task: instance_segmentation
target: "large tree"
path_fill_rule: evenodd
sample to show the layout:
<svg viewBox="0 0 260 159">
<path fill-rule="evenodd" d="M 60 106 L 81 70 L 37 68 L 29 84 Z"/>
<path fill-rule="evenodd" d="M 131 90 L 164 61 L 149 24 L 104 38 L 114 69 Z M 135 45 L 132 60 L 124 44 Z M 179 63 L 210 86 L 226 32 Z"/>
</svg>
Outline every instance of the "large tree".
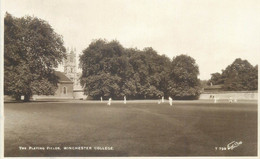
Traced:
<svg viewBox="0 0 260 159">
<path fill-rule="evenodd" d="M 200 93 L 200 82 L 198 78 L 199 73 L 199 69 L 198 66 L 193 58 L 189 56 L 185 55 L 180 55 L 178 56 L 173 58 L 172 64 L 171 65 L 171 69 L 169 87 L 169 92 L 171 96 L 175 99 L 196 99 L 199 97 Z"/>
<path fill-rule="evenodd" d="M 250 64 L 247 60 L 242 60 L 241 58 L 237 58 L 233 63 L 229 65 L 223 70 L 222 69 L 222 73 L 215 73 L 211 74 L 211 78 L 208 83 L 211 83 L 215 85 L 219 84 L 223 84 L 223 90 L 230 91 L 240 91 L 257 90 L 258 88 L 258 65 L 254 66 Z"/>
<path fill-rule="evenodd" d="M 137 93 L 136 98 L 156 98 L 164 96 L 168 96 L 168 92 L 167 88 L 169 76 L 170 68 L 170 59 L 167 57 L 163 55 L 159 55 L 156 51 L 149 47 L 150 48 L 146 48 L 142 51 L 138 50 L 132 50 L 129 61 L 135 73 L 133 77 L 136 81 L 136 85 Z"/>
<path fill-rule="evenodd" d="M 258 88 L 258 66 L 256 65 L 255 67 L 250 64 L 247 60 L 243 60 L 239 58 L 237 58 L 231 65 L 227 66 L 227 67 L 222 73 L 222 77 L 224 81 L 224 87 L 223 85 L 224 90 L 233 91 L 253 90 L 257 90 Z"/>
<path fill-rule="evenodd" d="M 7 13 L 4 19 L 4 39 L 5 43 L 4 48 L 4 90 L 5 94 L 14 96 L 16 99 L 20 99 L 21 96 L 24 95 L 27 102 L 33 94 L 43 94 L 45 95 L 54 94 L 57 84 L 58 80 L 54 73 L 54 68 L 58 66 L 58 63 L 62 62 L 62 59 L 65 58 L 65 48 L 63 45 L 63 41 L 61 36 L 54 32 L 53 28 L 45 21 L 41 19 L 35 17 L 25 16 L 27 17 L 18 18 L 14 17 Z"/>
<path fill-rule="evenodd" d="M 85 89 L 85 93 L 91 96 L 95 99 L 101 98 L 101 96 L 106 98 L 111 97 L 117 97 L 120 92 L 120 86 L 123 81 L 122 77 L 123 77 L 128 73 L 123 70 L 127 70 L 127 58 L 124 53 L 124 49 L 118 42 L 114 41 L 108 43 L 104 40 L 96 40 L 90 44 L 88 48 L 85 49 L 80 57 L 80 62 L 82 69 L 81 84 L 86 86 Z"/>
</svg>

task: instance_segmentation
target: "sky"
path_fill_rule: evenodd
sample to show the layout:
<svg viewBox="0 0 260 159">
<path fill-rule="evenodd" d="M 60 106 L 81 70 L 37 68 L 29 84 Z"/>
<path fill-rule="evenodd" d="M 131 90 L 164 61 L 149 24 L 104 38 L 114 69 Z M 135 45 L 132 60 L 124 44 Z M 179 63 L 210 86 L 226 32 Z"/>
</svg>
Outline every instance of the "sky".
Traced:
<svg viewBox="0 0 260 159">
<path fill-rule="evenodd" d="M 198 65 L 200 70 L 199 78 L 203 80 L 209 79 L 211 73 L 220 72 L 233 62 L 237 58 L 247 59 L 253 65 L 259 64 L 260 59 L 260 0 L 159 0 L 3 0 L 2 13 L 3 17 L 6 11 L 16 17 L 21 17 L 26 15 L 38 17 L 46 21 L 54 28 L 55 32 L 63 36 L 65 47 L 76 48 L 78 56 L 83 50 L 88 47 L 91 42 L 96 39 L 117 40 L 126 48 L 137 48 L 141 50 L 146 47 L 151 47 L 160 54 L 164 54 L 170 58 L 183 54 L 193 57 Z"/>
</svg>

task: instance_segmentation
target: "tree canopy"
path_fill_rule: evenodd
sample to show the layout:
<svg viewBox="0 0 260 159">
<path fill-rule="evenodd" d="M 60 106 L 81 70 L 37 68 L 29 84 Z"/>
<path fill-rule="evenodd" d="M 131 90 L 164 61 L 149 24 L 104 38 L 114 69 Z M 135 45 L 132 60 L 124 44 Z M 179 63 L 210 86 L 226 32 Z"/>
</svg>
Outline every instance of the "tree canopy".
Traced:
<svg viewBox="0 0 260 159">
<path fill-rule="evenodd" d="M 80 57 L 80 63 L 82 70 L 81 85 L 85 87 L 85 93 L 91 96 L 95 99 L 99 99 L 101 97 L 106 98 L 121 99 L 126 96 L 130 99 L 155 99 L 164 96 L 181 97 L 184 95 L 187 99 L 198 95 L 199 83 L 197 77 L 198 73 L 198 67 L 195 62 L 191 57 L 185 56 L 176 57 L 173 62 L 167 57 L 163 55 L 160 55 L 151 47 L 141 50 L 130 48 L 124 48 L 119 42 L 115 41 L 108 42 L 100 39 L 94 41 L 85 49 Z M 185 81 L 183 85 L 173 86 L 176 82 L 180 82 L 183 78 Z M 173 91 L 182 88 L 183 94 L 177 94 Z M 172 88 L 168 89 L 171 84 Z"/>
<path fill-rule="evenodd" d="M 179 55 L 181 56 L 174 57 L 172 61 L 171 68 L 170 79 L 171 79 L 169 83 L 169 91 L 172 96 L 176 99 L 196 99 L 199 97 L 200 93 L 200 81 L 198 78 L 199 73 L 199 69 L 198 66 L 193 58 L 189 56 L 185 55 Z"/>
<path fill-rule="evenodd" d="M 222 74 L 221 74 L 217 72 L 218 73 L 212 73 L 211 75 L 211 79 L 209 80 L 209 84 L 215 85 L 224 84 L 224 79 L 222 78 Z"/>
<path fill-rule="evenodd" d="M 240 91 L 253 90 L 257 90 L 258 88 L 258 65 L 254 66 L 253 66 L 246 60 L 242 60 L 241 58 L 237 58 L 233 63 L 225 68 L 225 70 L 222 70 L 222 73 L 213 73 L 211 78 L 210 81 L 214 84 L 223 84 L 223 89 L 229 91 Z"/>
<path fill-rule="evenodd" d="M 43 94 L 45 95 L 54 94 L 57 84 L 57 78 L 54 74 L 54 68 L 58 66 L 58 63 L 62 62 L 62 58 L 66 58 L 65 53 L 65 48 L 63 45 L 63 41 L 61 36 L 54 32 L 53 28 L 45 21 L 36 17 L 32 17 L 28 16 L 20 18 L 14 17 L 7 12 L 4 21 L 4 39 L 5 43 L 4 48 L 4 90 L 5 94 L 14 96 L 16 99 L 20 99 L 21 94 L 25 96 L 25 100 L 29 100 L 30 96 L 33 94 Z"/>
</svg>

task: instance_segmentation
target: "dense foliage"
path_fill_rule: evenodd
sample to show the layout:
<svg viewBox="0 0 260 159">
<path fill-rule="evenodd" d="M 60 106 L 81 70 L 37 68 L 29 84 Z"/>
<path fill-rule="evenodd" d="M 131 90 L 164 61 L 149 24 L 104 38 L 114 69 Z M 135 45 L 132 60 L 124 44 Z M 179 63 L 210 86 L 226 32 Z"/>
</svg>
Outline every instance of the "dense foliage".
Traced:
<svg viewBox="0 0 260 159">
<path fill-rule="evenodd" d="M 217 85 L 224 84 L 224 79 L 222 78 L 222 74 L 221 74 L 217 72 L 218 73 L 212 73 L 211 75 L 211 79 L 210 79 L 208 84 L 211 85 Z"/>
<path fill-rule="evenodd" d="M 30 96 L 33 94 L 43 94 L 45 95 L 54 94 L 57 84 L 57 78 L 54 74 L 53 68 L 58 66 L 58 63 L 63 61 L 62 60 L 65 56 L 65 49 L 63 45 L 63 41 L 61 36 L 55 33 L 51 26 L 45 21 L 34 17 L 26 16 L 28 17 L 17 18 L 7 13 L 4 19 L 4 43 L 5 41 L 4 50 L 4 93 L 7 95 L 11 95 L 18 99 L 23 95 L 25 96 L 25 100 L 29 100 Z"/>
<path fill-rule="evenodd" d="M 104 40 L 96 40 L 91 43 L 88 48 L 86 48 L 80 58 L 80 63 L 82 70 L 81 85 L 85 87 L 85 93 L 91 96 L 95 99 L 99 99 L 101 97 L 105 98 L 122 99 L 125 95 L 129 99 L 155 99 L 163 96 L 166 97 L 171 96 L 176 98 L 184 96 L 188 98 L 193 97 L 198 95 L 198 81 L 197 77 L 198 73 L 198 69 L 194 59 L 184 55 L 177 57 L 172 62 L 168 57 L 159 55 L 156 51 L 151 48 L 146 48 L 142 50 L 134 49 L 127 49 L 120 45 L 119 42 L 115 41 L 108 42 Z M 175 92 L 180 89 L 184 93 L 178 94 Z M 181 66 L 180 67 L 173 65 L 178 62 Z M 183 76 L 179 79 L 174 76 Z M 183 83 L 179 82 L 183 79 Z M 169 89 L 170 84 L 172 87 Z M 188 68 L 193 67 L 195 68 Z"/>
<path fill-rule="evenodd" d="M 198 79 L 199 71 L 198 65 L 196 63 L 194 59 L 186 55 L 181 55 L 174 58 L 173 59 L 171 66 L 171 70 L 172 70 L 170 74 L 169 89 L 170 94 L 176 99 L 196 99 L 199 97 L 200 93 L 200 80 Z"/>
<path fill-rule="evenodd" d="M 229 91 L 240 91 L 253 90 L 257 90 L 258 88 L 258 66 L 252 66 L 247 60 L 243 60 L 239 58 L 238 58 L 230 65 L 224 70 L 222 70 L 222 74 L 218 73 L 216 73 L 212 74 L 212 76 L 210 80 L 213 84 L 223 84 L 223 89 Z"/>
</svg>

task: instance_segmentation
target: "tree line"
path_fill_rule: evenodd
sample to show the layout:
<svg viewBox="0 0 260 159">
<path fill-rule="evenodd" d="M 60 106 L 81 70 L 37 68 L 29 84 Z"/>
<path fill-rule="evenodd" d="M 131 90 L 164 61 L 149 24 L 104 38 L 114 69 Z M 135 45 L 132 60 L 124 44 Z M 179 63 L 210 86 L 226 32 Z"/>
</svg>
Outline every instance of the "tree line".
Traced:
<svg viewBox="0 0 260 159">
<path fill-rule="evenodd" d="M 81 84 L 84 88 L 84 93 L 91 96 L 95 99 L 105 98 L 122 99 L 125 95 L 129 99 L 157 99 L 163 96 L 166 98 L 170 96 L 175 99 L 196 99 L 200 96 L 201 84 L 198 78 L 199 70 L 198 66 L 192 57 L 185 55 L 176 56 L 171 59 L 163 55 L 159 55 L 153 48 L 149 47 L 142 50 L 134 48 L 125 48 L 117 41 L 109 41 L 99 39 L 93 41 L 83 52 L 80 58 L 80 65 L 82 69 Z M 53 95 L 57 89 L 58 78 L 55 74 L 54 68 L 58 66 L 66 56 L 66 50 L 64 46 L 62 36 L 56 33 L 52 27 L 45 21 L 36 17 L 27 16 L 18 18 L 6 13 L 4 20 L 4 94 L 14 96 L 18 101 L 23 94 L 27 102 L 32 95 Z M 258 90 L 258 66 L 253 66 L 246 60 L 237 59 L 221 73 L 214 73 L 208 83 L 219 84 L 223 84 L 225 90 Z"/>
<path fill-rule="evenodd" d="M 95 99 L 104 98 L 122 99 L 125 95 L 129 99 L 157 99 L 163 97 L 167 97 L 171 96 L 175 99 L 198 99 L 200 92 L 200 83 L 198 78 L 199 72 L 198 66 L 192 57 L 185 55 L 180 55 L 173 58 L 172 60 L 164 55 L 159 55 L 154 49 L 150 47 L 139 50 L 135 48 L 125 48 L 117 41 L 113 41 L 109 42 L 105 40 L 99 39 L 92 42 L 87 48 L 83 50 L 83 53 L 80 57 L 80 65 L 82 69 L 81 85 L 85 86 L 84 92 Z"/>
<path fill-rule="evenodd" d="M 199 81 L 197 77 L 199 73 L 199 69 L 194 59 L 186 55 L 182 55 L 175 57 L 171 60 L 167 57 L 159 54 L 152 48 L 146 48 L 142 50 L 131 48 L 124 48 L 119 42 L 115 41 L 108 42 L 104 40 L 95 40 L 83 51 L 83 55 L 79 58 L 82 69 L 81 85 L 85 87 L 85 93 L 91 96 L 95 99 L 112 97 L 114 99 L 118 99 L 126 96 L 130 99 L 149 99 L 172 96 L 177 99 L 194 99 L 198 97 L 199 93 Z M 19 18 L 14 17 L 7 12 L 4 19 L 4 94 L 13 96 L 18 100 L 24 95 L 27 102 L 32 95 L 53 95 L 57 88 L 58 78 L 55 74 L 54 68 L 58 66 L 66 56 L 66 50 L 63 43 L 62 36 L 56 33 L 50 25 L 45 21 L 36 17 L 27 16 Z"/>
</svg>

